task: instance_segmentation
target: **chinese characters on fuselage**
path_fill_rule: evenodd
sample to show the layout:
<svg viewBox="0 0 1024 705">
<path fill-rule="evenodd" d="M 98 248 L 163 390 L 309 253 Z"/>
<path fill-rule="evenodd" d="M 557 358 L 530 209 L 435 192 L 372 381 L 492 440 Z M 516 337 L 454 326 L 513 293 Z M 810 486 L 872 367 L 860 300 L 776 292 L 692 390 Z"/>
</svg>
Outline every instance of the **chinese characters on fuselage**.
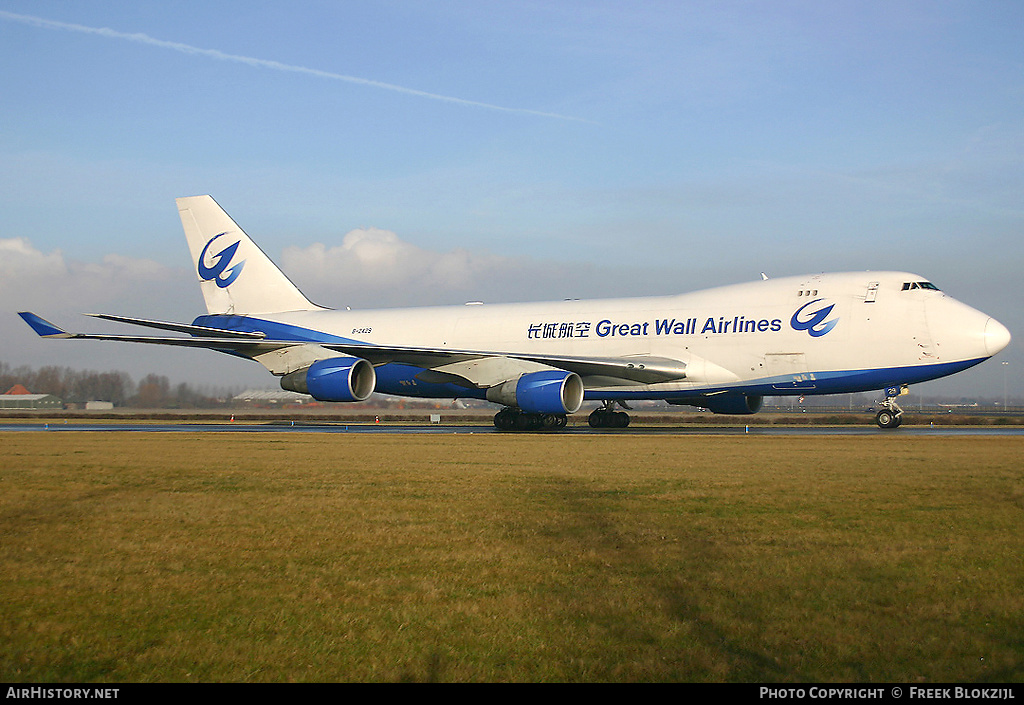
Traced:
<svg viewBox="0 0 1024 705">
<path fill-rule="evenodd" d="M 725 317 L 707 317 L 702 326 L 697 316 L 684 319 L 656 319 L 652 321 L 615 321 L 605 318 L 594 324 L 590 322 L 540 322 L 530 323 L 527 328 L 527 339 L 564 339 L 573 338 L 643 337 L 651 335 L 663 336 L 676 335 L 706 335 L 777 332 L 783 328 L 781 319 L 758 319 L 741 316 Z"/>
</svg>

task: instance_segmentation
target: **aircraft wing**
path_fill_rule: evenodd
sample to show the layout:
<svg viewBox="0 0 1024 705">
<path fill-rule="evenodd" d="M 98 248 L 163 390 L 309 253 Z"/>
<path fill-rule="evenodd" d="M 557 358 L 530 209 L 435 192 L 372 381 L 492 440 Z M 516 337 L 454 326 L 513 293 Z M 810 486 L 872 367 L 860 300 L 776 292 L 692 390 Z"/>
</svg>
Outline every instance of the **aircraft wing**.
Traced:
<svg viewBox="0 0 1024 705">
<path fill-rule="evenodd" d="M 652 356 L 628 356 L 617 358 L 588 357 L 400 346 L 387 346 L 353 343 L 317 343 L 320 347 L 367 360 L 375 365 L 398 363 L 425 368 L 423 379 L 433 381 L 453 381 L 480 388 L 492 386 L 516 377 L 526 371 L 523 364 L 530 363 L 574 372 L 584 378 L 601 378 L 601 385 L 629 383 L 649 384 L 686 378 L 686 364 L 678 360 Z M 41 337 L 53 339 L 103 340 L 202 348 L 236 353 L 251 357 L 289 347 L 309 345 L 309 341 L 268 340 L 263 332 L 230 331 L 208 327 L 103 314 L 88 314 L 102 319 L 189 334 L 189 337 L 172 337 L 70 333 L 31 312 L 19 312 L 20 317 Z"/>
</svg>

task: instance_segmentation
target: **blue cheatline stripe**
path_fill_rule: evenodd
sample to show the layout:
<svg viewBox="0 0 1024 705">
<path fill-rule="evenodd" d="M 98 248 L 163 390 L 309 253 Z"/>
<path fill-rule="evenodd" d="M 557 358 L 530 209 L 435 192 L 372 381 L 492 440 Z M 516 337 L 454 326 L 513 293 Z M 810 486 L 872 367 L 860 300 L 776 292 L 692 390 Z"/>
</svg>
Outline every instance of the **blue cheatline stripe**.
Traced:
<svg viewBox="0 0 1024 705">
<path fill-rule="evenodd" d="M 905 384 L 914 384 L 947 376 L 962 371 L 980 363 L 989 358 L 979 358 L 956 362 L 915 366 L 822 372 L 799 376 L 799 381 L 794 383 L 795 375 L 773 377 L 728 385 L 713 386 L 668 394 L 654 391 L 644 394 L 633 392 L 609 390 L 605 391 L 586 390 L 585 398 L 589 400 L 600 399 L 687 399 L 717 393 L 739 393 L 750 396 L 773 396 L 822 395 L 872 391 Z"/>
</svg>

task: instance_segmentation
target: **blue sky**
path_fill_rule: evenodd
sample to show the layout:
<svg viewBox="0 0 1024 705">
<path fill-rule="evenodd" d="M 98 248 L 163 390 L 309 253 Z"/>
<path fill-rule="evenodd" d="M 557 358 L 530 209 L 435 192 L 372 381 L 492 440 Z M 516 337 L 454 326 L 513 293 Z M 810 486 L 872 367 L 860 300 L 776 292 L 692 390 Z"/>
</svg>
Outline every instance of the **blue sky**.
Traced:
<svg viewBox="0 0 1024 705">
<path fill-rule="evenodd" d="M 1000 395 L 1007 374 L 1010 394 L 1024 394 L 1024 317 L 1019 274 L 1024 268 L 1024 4 L 1017 2 L 407 2 L 0 2 L 0 326 L 2 362 L 167 373 L 174 381 L 267 385 L 262 369 L 208 353 L 38 341 L 12 312 L 28 308 L 73 328 L 99 329 L 77 313 L 95 311 L 191 320 L 202 307 L 172 199 L 210 192 L 315 301 L 359 307 L 673 293 L 775 275 L 854 269 L 903 269 L 921 273 L 954 296 L 999 318 L 1017 338 L 996 361 L 921 390 Z M 357 272 L 345 243 L 351 232 L 375 240 L 378 260 Z"/>
</svg>

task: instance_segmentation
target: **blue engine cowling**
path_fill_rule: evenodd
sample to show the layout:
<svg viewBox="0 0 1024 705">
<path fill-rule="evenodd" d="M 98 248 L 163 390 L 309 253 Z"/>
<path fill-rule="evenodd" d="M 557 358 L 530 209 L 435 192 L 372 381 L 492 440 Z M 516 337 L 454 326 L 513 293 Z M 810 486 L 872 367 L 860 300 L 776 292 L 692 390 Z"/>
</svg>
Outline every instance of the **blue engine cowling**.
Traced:
<svg viewBox="0 0 1024 705">
<path fill-rule="evenodd" d="M 346 402 L 363 401 L 373 393 L 376 385 L 376 375 L 372 364 L 363 359 L 351 357 L 337 357 L 317 361 L 307 368 L 284 376 L 281 380 L 281 388 L 310 395 L 319 401 Z"/>
<path fill-rule="evenodd" d="M 707 396 L 667 400 L 670 405 L 687 405 L 705 408 L 717 414 L 749 415 L 757 413 L 762 408 L 763 397 L 759 395 L 733 394 Z"/>
<path fill-rule="evenodd" d="M 487 390 L 487 400 L 518 408 L 525 412 L 549 414 L 564 414 L 577 412 L 582 404 L 584 390 L 582 381 L 576 373 L 560 370 L 546 370 L 522 375 L 517 380 L 512 380 Z"/>
</svg>

